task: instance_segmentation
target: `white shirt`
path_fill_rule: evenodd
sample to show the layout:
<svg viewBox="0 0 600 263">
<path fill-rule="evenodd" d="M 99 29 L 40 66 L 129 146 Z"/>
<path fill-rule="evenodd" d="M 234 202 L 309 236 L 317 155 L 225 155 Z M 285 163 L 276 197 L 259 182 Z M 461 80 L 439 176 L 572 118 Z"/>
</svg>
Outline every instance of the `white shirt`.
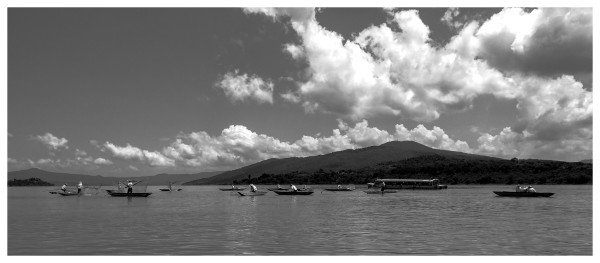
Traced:
<svg viewBox="0 0 600 263">
<path fill-rule="evenodd" d="M 252 184 L 250 184 L 250 185 L 252 192 L 253 192 L 257 191 L 257 187 Z"/>
<path fill-rule="evenodd" d="M 82 182 L 79 182 L 78 187 L 80 189 L 83 187 Z"/>
<path fill-rule="evenodd" d="M 291 185 L 290 191 L 291 190 L 297 191 L 297 187 L 296 189 L 295 185 Z"/>
<path fill-rule="evenodd" d="M 60 188 L 64 190 L 65 188 L 66 190 L 66 185 L 64 185 Z"/>
<path fill-rule="evenodd" d="M 133 183 L 132 182 L 128 182 L 127 185 L 127 186 L 131 188 L 133 185 Z"/>
</svg>

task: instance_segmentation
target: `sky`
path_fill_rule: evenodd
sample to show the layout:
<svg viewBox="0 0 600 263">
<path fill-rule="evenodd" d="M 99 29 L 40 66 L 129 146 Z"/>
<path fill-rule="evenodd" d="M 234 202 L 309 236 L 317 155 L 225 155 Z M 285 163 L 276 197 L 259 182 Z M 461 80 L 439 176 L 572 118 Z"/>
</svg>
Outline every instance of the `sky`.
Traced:
<svg viewBox="0 0 600 263">
<path fill-rule="evenodd" d="M 44 170 L 110 176 L 137 176 L 164 173 L 190 173 L 231 170 L 271 158 L 318 155 L 346 149 L 357 149 L 396 140 L 412 140 L 433 148 L 506 158 L 576 161 L 592 158 L 592 84 L 592 8 L 435 8 L 114 8 L 8 8 L 7 17 L 7 169 L 11 171 L 36 167 Z"/>
</svg>

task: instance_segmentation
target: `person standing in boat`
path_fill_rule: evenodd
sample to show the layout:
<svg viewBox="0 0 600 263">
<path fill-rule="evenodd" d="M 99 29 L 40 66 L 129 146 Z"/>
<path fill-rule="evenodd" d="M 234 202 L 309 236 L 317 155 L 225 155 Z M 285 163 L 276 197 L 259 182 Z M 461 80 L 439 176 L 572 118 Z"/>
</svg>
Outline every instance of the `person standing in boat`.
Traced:
<svg viewBox="0 0 600 263">
<path fill-rule="evenodd" d="M 298 190 L 295 185 L 291 184 L 290 185 L 290 190 L 294 192 L 297 192 Z"/>
<path fill-rule="evenodd" d="M 129 193 L 127 194 L 132 193 L 133 186 L 133 182 L 130 180 L 128 180 L 127 187 L 128 188 L 127 193 Z"/>
<path fill-rule="evenodd" d="M 386 188 L 385 182 L 382 182 L 381 187 L 381 193 L 384 193 L 385 192 L 385 188 Z"/>
<path fill-rule="evenodd" d="M 63 192 L 67 192 L 67 184 L 66 183 L 62 185 L 61 189 Z"/>
<path fill-rule="evenodd" d="M 340 189 L 342 188 L 341 185 L 338 185 L 337 188 Z"/>
<path fill-rule="evenodd" d="M 255 185 L 251 184 L 250 183 L 250 188 L 251 192 L 256 192 L 257 191 L 257 187 Z"/>
<path fill-rule="evenodd" d="M 83 187 L 82 181 L 79 181 L 77 188 L 78 188 L 77 192 L 78 194 L 82 192 L 81 191 Z"/>
</svg>

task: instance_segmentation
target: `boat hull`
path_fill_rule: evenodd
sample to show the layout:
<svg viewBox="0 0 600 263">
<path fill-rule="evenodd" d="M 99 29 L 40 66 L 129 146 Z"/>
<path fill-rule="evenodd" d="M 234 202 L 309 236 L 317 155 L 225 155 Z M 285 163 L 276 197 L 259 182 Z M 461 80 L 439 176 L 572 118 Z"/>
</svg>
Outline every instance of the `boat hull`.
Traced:
<svg viewBox="0 0 600 263">
<path fill-rule="evenodd" d="M 163 191 L 180 191 L 183 189 L 171 189 L 161 188 L 158 190 Z"/>
<path fill-rule="evenodd" d="M 75 192 L 58 192 L 56 193 L 62 196 L 78 196 L 79 194 Z"/>
<path fill-rule="evenodd" d="M 261 196 L 266 194 L 268 192 L 264 191 L 258 191 L 256 192 L 236 192 L 241 196 Z"/>
<path fill-rule="evenodd" d="M 152 193 L 139 192 L 135 193 L 119 192 L 117 192 L 113 190 L 106 190 L 109 195 L 115 197 L 146 197 L 152 194 Z"/>
<path fill-rule="evenodd" d="M 314 193 L 313 191 L 304 191 L 298 190 L 298 191 L 280 190 L 274 190 L 273 192 L 277 193 L 279 195 L 310 195 Z"/>
<path fill-rule="evenodd" d="M 114 197 L 147 197 L 153 193 L 127 193 L 111 192 L 110 195 Z"/>
<path fill-rule="evenodd" d="M 500 191 L 492 191 L 497 195 L 503 197 L 549 197 L 553 195 L 555 194 L 553 193 L 531 192 L 520 192 Z"/>
</svg>

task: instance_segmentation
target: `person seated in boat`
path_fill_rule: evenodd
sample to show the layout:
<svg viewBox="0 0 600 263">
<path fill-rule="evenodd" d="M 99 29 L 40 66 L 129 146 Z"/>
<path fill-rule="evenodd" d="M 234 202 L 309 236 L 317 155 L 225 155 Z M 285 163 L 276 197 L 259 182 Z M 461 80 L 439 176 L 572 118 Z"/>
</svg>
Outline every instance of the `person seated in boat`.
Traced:
<svg viewBox="0 0 600 263">
<path fill-rule="evenodd" d="M 337 187 L 338 189 L 342 189 L 341 185 L 338 185 Z"/>
<path fill-rule="evenodd" d="M 128 180 L 127 187 L 128 188 L 127 193 L 129 193 L 127 194 L 132 193 L 133 186 L 133 182 L 130 180 Z"/>
<path fill-rule="evenodd" d="M 526 188 L 526 192 L 535 193 L 536 191 L 533 187 L 529 186 Z"/>
<path fill-rule="evenodd" d="M 518 183 L 516 187 L 516 192 L 523 192 L 524 190 Z"/>
<path fill-rule="evenodd" d="M 297 192 L 298 190 L 295 185 L 291 184 L 290 185 L 290 190 L 294 192 Z"/>
<path fill-rule="evenodd" d="M 79 183 L 77 187 L 78 189 L 78 193 L 77 191 L 78 195 L 81 191 L 83 187 L 83 185 L 81 181 L 79 181 Z"/>
<path fill-rule="evenodd" d="M 256 192 L 257 191 L 257 187 L 255 185 L 251 184 L 249 185 L 250 187 L 251 192 Z"/>
<path fill-rule="evenodd" d="M 67 192 L 67 184 L 66 183 L 62 185 L 61 189 L 63 192 Z"/>
<path fill-rule="evenodd" d="M 283 189 L 280 185 L 279 183 L 277 186 L 278 189 Z"/>
</svg>

